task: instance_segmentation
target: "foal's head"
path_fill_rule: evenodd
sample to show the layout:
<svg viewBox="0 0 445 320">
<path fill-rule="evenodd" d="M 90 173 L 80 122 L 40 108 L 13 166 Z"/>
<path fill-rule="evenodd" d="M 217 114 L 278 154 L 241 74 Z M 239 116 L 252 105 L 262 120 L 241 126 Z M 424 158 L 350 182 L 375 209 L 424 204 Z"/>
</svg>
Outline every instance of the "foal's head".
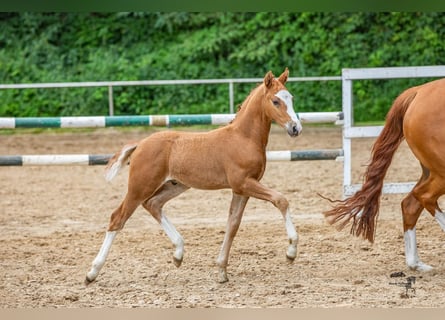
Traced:
<svg viewBox="0 0 445 320">
<path fill-rule="evenodd" d="M 298 136 L 302 130 L 302 126 L 299 118 L 293 108 L 293 97 L 286 88 L 285 83 L 287 82 L 289 70 L 286 68 L 282 74 L 276 80 L 271 71 L 266 74 L 263 81 L 265 93 L 265 99 L 263 99 L 263 107 L 267 115 L 278 124 L 287 130 L 288 134 L 293 137 Z"/>
</svg>

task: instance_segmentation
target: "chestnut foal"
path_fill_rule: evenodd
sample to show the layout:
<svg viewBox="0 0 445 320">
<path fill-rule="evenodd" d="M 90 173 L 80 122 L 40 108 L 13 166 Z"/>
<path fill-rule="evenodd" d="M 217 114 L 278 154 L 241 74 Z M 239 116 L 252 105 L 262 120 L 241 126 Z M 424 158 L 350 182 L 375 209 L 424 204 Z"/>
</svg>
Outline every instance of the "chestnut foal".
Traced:
<svg viewBox="0 0 445 320">
<path fill-rule="evenodd" d="M 290 244 L 287 250 L 287 259 L 294 260 L 296 256 L 298 235 L 291 219 L 288 200 L 280 193 L 262 185 L 259 181 L 264 174 L 266 163 L 266 148 L 272 121 L 285 128 L 290 137 L 297 137 L 302 131 L 301 123 L 293 108 L 293 98 L 285 86 L 288 76 L 288 68 L 276 80 L 270 71 L 265 75 L 263 82 L 250 93 L 241 106 L 234 120 L 228 125 L 203 133 L 168 131 L 155 133 L 136 143 L 127 145 L 111 159 L 107 167 L 106 177 L 109 181 L 115 176 L 121 167 L 131 159 L 129 167 L 128 192 L 120 205 L 112 214 L 103 244 L 86 277 L 86 284 L 94 281 L 104 264 L 115 237 L 138 206 L 142 205 L 159 223 L 176 248 L 173 255 L 174 264 L 179 267 L 183 261 L 184 247 L 183 238 L 161 210 L 165 203 L 190 188 L 209 190 L 228 188 L 232 189 L 232 197 L 225 235 L 217 261 L 219 268 L 219 282 L 228 282 L 227 269 L 230 248 L 239 227 L 243 213 L 249 197 L 270 201 L 282 214 Z"/>
</svg>

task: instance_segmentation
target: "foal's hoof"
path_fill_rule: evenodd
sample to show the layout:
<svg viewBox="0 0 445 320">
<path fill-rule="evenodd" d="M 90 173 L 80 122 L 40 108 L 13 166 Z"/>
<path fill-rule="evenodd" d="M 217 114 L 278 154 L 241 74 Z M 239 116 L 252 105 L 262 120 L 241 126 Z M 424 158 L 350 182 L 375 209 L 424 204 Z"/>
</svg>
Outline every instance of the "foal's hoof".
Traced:
<svg viewBox="0 0 445 320">
<path fill-rule="evenodd" d="M 173 257 L 173 262 L 175 266 L 179 268 L 181 266 L 183 259 L 178 259 L 175 257 Z"/>
<path fill-rule="evenodd" d="M 288 261 L 293 262 L 295 259 L 297 255 L 297 251 L 296 247 L 292 246 L 289 246 L 287 250 L 286 255 Z"/>
<path fill-rule="evenodd" d="M 229 280 L 227 276 L 227 275 L 223 276 L 220 276 L 218 280 L 218 283 L 223 284 L 223 283 L 227 283 Z"/>
<path fill-rule="evenodd" d="M 227 273 L 225 269 L 220 269 L 219 272 L 219 277 L 218 282 L 222 284 L 223 283 L 225 283 L 229 281 L 228 276 L 227 278 Z"/>
<path fill-rule="evenodd" d="M 95 281 L 95 279 L 91 280 L 88 278 L 88 275 L 85 279 L 84 284 L 87 286 L 93 282 Z"/>
</svg>

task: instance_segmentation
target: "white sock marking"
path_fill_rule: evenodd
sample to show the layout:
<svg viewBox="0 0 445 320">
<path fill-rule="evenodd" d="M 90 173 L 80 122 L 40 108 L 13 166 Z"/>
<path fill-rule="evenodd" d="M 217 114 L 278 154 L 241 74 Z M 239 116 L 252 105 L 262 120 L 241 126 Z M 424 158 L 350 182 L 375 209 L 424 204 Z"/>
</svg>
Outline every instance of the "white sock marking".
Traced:
<svg viewBox="0 0 445 320">
<path fill-rule="evenodd" d="M 97 276 L 104 264 L 109 253 L 112 244 L 114 239 L 117 234 L 117 231 L 107 231 L 102 245 L 99 252 L 93 261 L 91 270 L 88 272 L 87 277 L 90 281 L 93 281 Z"/>
<path fill-rule="evenodd" d="M 290 244 L 287 251 L 287 256 L 290 258 L 295 258 L 297 253 L 297 249 L 298 235 L 296 230 L 292 222 L 291 217 L 290 211 L 288 208 L 287 211 L 285 218 L 285 225 L 288 236 L 290 240 Z"/>
<path fill-rule="evenodd" d="M 406 264 L 412 269 L 423 271 L 428 271 L 432 270 L 432 267 L 420 261 L 417 250 L 416 231 L 415 227 L 411 230 L 407 230 L 404 235 L 405 245 L 405 252 Z"/>
<path fill-rule="evenodd" d="M 416 230 L 414 227 L 412 230 L 408 230 L 406 231 L 404 236 L 405 244 L 405 256 L 407 265 L 414 268 L 418 261 L 417 251 L 416 236 Z"/>
<path fill-rule="evenodd" d="M 169 221 L 165 215 L 161 215 L 161 225 L 163 229 L 172 242 L 176 247 L 176 250 L 174 254 L 174 257 L 179 260 L 182 260 L 183 256 L 184 248 L 184 242 L 182 237 L 171 222 Z"/>
<path fill-rule="evenodd" d="M 285 218 L 285 224 L 287 233 L 289 238 L 293 240 L 295 239 L 296 241 L 298 238 L 298 236 L 294 226 L 291 219 L 290 211 L 288 208 Z"/>
<path fill-rule="evenodd" d="M 445 230 L 445 214 L 443 212 L 436 210 L 435 214 L 435 218 L 437 222 L 438 222 L 444 232 Z"/>
</svg>

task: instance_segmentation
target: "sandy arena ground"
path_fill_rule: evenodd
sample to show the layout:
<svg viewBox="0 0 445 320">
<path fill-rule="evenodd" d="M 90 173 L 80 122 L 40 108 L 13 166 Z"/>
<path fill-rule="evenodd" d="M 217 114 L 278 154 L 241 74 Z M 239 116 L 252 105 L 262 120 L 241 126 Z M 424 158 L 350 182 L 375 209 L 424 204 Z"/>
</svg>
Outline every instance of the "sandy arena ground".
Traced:
<svg viewBox="0 0 445 320">
<path fill-rule="evenodd" d="M 410 271 L 405 266 L 404 250 L 400 202 L 404 195 L 383 195 L 375 245 L 350 236 L 347 230 L 339 232 L 326 224 L 321 213 L 331 206 L 316 193 L 335 198 L 342 198 L 342 161 L 307 161 L 303 162 L 269 162 L 262 183 L 283 193 L 290 202 L 294 221 L 300 236 L 297 259 L 292 264 L 286 261 L 287 236 L 280 213 L 269 203 L 253 199 L 249 200 L 241 226 L 232 248 L 228 270 L 230 282 L 218 284 L 215 261 L 224 235 L 225 223 L 231 196 L 231 190 L 211 191 L 189 190 L 166 205 L 165 212 L 185 238 L 185 257 L 181 268 L 176 268 L 172 262 L 173 247 L 157 223 L 140 207 L 116 239 L 106 263 L 96 282 L 85 287 L 84 278 L 102 242 L 111 212 L 118 206 L 125 193 L 128 169 L 124 169 L 110 184 L 103 179 L 104 166 L 0 167 L 0 265 L 2 272 L 0 283 L 0 308 L 32 307 L 291 307 L 443 307 L 443 294 L 445 286 L 444 233 L 430 215 L 425 212 L 420 218 L 417 229 L 419 252 L 423 261 L 434 266 L 434 271 L 427 273 Z M 37 134 L 25 133 L 0 136 L 0 155 L 31 154 L 110 153 L 117 151 L 126 141 L 144 137 L 154 130 L 138 128 L 127 130 L 109 128 L 92 131 L 48 132 Z M 279 127 L 273 127 L 268 148 L 272 150 L 341 148 L 341 127 L 307 127 L 301 137 L 290 139 Z M 420 173 L 418 164 L 404 143 L 396 154 L 386 181 L 400 182 L 416 180 Z M 353 179 L 359 183 L 374 139 L 364 139 L 353 143 Z M 405 278 L 390 278 L 391 273 L 401 271 L 417 280 L 406 297 Z"/>
</svg>

